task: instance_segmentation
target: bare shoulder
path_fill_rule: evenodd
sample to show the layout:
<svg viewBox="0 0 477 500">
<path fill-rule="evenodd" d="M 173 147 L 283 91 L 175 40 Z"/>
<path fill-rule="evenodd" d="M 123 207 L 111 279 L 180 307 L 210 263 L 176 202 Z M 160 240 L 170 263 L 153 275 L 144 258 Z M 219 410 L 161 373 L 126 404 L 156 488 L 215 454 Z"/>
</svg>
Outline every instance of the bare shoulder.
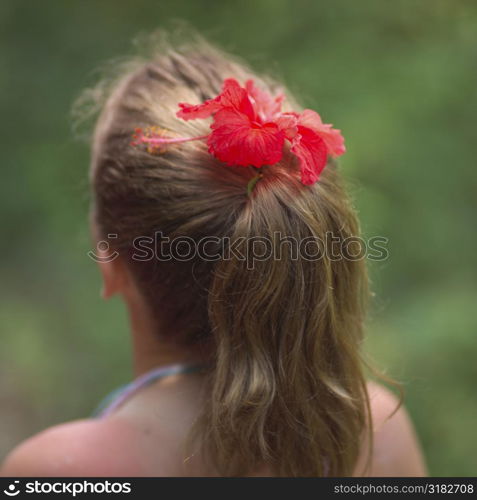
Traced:
<svg viewBox="0 0 477 500">
<path fill-rule="evenodd" d="M 9 454 L 0 468 L 0 476 L 31 477 L 54 476 L 58 477 L 142 475 L 140 461 L 134 459 L 141 455 L 135 451 L 137 440 L 133 429 L 125 422 L 118 420 L 78 420 L 49 428 L 24 441 Z"/>
<path fill-rule="evenodd" d="M 369 382 L 368 388 L 373 424 L 373 451 L 370 468 L 366 475 L 382 477 L 391 476 L 399 476 L 406 477 L 427 475 L 425 463 L 414 427 L 407 411 L 404 406 L 399 406 L 399 399 L 390 391 L 377 383 Z M 361 475 L 367 456 L 364 450 L 356 468 L 356 475 Z"/>
</svg>

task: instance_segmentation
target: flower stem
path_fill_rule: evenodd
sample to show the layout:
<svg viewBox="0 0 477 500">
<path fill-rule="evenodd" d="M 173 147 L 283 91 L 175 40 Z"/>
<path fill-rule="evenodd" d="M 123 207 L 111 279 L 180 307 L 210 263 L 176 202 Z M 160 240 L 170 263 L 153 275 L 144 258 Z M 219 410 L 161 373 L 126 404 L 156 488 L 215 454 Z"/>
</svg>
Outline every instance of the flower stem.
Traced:
<svg viewBox="0 0 477 500">
<path fill-rule="evenodd" d="M 258 172 L 255 176 L 250 179 L 247 185 L 247 193 L 249 197 L 250 197 L 257 183 L 263 176 L 263 174 L 260 169 L 256 169 L 257 173 Z"/>
</svg>

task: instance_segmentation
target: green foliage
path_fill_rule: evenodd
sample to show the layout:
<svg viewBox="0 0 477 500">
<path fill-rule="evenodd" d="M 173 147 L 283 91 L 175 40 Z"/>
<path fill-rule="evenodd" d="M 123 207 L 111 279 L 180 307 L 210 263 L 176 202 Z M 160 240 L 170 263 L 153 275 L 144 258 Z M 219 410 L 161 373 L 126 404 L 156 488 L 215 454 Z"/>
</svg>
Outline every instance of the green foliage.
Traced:
<svg viewBox="0 0 477 500">
<path fill-rule="evenodd" d="M 332 2 L 299 0 L 191 1 L 159 2 L 151 0 L 75 2 L 10 0 L 0 3 L 0 86 L 2 154 L 0 191 L 2 203 L 0 319 L 3 346 L 0 354 L 1 454 L 28 435 L 56 422 L 87 415 L 106 391 L 131 378 L 127 318 L 120 302 L 102 303 L 99 298 L 100 281 L 93 263 L 85 254 L 90 248 L 88 225 L 87 148 L 73 139 L 69 112 L 72 102 L 82 89 L 94 81 L 93 70 L 110 58 L 130 52 L 130 40 L 140 33 L 169 25 L 171 19 L 184 19 L 213 41 L 250 61 L 256 69 L 269 71 L 283 79 L 308 107 L 314 108 L 343 131 L 349 151 L 340 162 L 351 184 L 365 235 L 389 237 L 389 260 L 370 265 L 376 299 L 370 321 L 368 347 L 375 359 L 406 386 L 406 403 L 416 425 L 433 475 L 473 475 L 477 473 L 475 425 L 477 421 L 476 381 L 477 283 L 475 214 L 477 184 L 475 122 L 477 78 L 477 3 L 464 0 L 336 0 Z"/>
</svg>

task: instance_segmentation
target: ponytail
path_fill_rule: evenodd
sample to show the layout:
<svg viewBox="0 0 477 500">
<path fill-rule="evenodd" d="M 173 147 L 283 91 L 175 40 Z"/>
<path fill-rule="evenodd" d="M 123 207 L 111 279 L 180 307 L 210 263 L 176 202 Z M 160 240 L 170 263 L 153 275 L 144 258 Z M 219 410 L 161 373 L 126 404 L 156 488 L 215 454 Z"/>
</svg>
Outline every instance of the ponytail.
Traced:
<svg viewBox="0 0 477 500">
<path fill-rule="evenodd" d="M 231 241 L 242 241 L 230 258 L 222 260 L 215 270 L 209 297 L 209 316 L 217 348 L 212 390 L 204 420 L 207 446 L 220 472 L 225 475 L 245 475 L 265 464 L 278 475 L 294 476 L 351 475 L 357 458 L 366 421 L 366 390 L 358 353 L 361 336 L 361 295 L 355 287 L 364 284 L 363 265 L 359 261 L 330 260 L 325 251 L 319 263 L 293 257 L 294 248 L 282 239 L 283 234 L 298 242 L 307 236 L 321 239 L 323 228 L 332 229 L 341 241 L 358 231 L 347 202 L 334 211 L 310 192 L 296 201 L 285 184 L 275 185 L 270 191 L 264 184 L 238 218 Z M 252 259 L 258 238 L 268 239 L 268 258 Z"/>
</svg>

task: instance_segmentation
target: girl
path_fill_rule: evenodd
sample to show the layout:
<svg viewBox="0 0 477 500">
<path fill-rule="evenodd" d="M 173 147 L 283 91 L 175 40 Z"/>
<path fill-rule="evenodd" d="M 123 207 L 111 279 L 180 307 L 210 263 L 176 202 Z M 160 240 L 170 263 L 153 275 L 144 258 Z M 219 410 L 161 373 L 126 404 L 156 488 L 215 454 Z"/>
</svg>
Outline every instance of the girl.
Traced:
<svg viewBox="0 0 477 500">
<path fill-rule="evenodd" d="M 425 467 L 409 417 L 389 390 L 366 380 L 360 355 L 367 294 L 366 262 L 347 251 L 346 241 L 359 235 L 357 217 L 346 195 L 335 158 L 345 152 L 342 133 L 323 123 L 316 111 L 302 111 L 290 95 L 270 79 L 257 76 L 244 65 L 200 40 L 177 49 L 162 44 L 148 60 L 136 59 L 122 66 L 111 85 L 102 84 L 86 94 L 101 108 L 92 143 L 91 178 L 92 193 L 91 222 L 97 250 L 93 255 L 102 273 L 105 299 L 119 293 L 129 312 L 136 380 L 111 397 L 93 417 L 59 425 L 28 439 L 10 454 L 0 471 L 6 476 L 274 476 L 425 475 Z"/>
</svg>

